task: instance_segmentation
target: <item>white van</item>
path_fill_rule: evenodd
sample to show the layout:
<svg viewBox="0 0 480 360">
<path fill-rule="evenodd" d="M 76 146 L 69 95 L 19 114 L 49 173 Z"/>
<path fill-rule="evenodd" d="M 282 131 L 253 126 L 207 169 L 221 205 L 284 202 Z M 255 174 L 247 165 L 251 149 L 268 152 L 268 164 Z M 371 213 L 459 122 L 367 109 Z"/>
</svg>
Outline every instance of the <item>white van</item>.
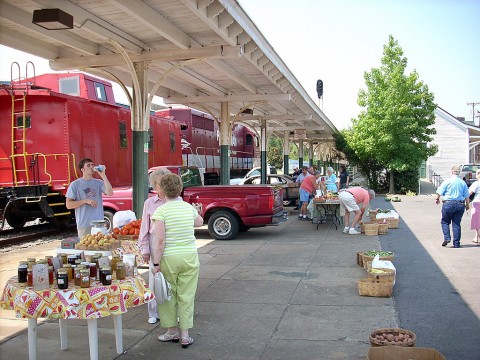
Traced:
<svg viewBox="0 0 480 360">
<path fill-rule="evenodd" d="M 243 178 L 235 178 L 230 180 L 230 185 L 238 185 L 239 183 L 252 176 L 259 175 L 261 175 L 261 167 L 255 167 L 249 171 Z M 275 167 L 271 166 L 267 166 L 267 174 L 277 174 L 277 170 Z"/>
</svg>

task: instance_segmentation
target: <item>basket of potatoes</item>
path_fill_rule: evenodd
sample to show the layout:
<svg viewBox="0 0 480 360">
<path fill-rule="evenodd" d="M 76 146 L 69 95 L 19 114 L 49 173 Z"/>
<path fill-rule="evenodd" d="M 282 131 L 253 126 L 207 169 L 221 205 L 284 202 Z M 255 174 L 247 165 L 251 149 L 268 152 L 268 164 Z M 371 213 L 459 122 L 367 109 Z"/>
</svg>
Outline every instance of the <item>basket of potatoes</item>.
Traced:
<svg viewBox="0 0 480 360">
<path fill-rule="evenodd" d="M 371 332 L 370 336 L 370 340 L 371 346 L 393 346 L 414 347 L 416 340 L 416 335 L 411 331 L 405 329 L 399 328 L 380 328 Z"/>
</svg>

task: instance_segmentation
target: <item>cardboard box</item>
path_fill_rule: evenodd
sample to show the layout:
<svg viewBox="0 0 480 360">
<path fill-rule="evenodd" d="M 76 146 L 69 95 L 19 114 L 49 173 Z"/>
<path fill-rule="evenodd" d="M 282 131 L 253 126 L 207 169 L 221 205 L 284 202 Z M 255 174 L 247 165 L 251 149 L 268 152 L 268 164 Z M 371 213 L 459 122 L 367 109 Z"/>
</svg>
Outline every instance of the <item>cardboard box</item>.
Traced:
<svg viewBox="0 0 480 360">
<path fill-rule="evenodd" d="M 392 346 L 383 346 L 381 347 L 374 347 L 370 348 L 367 354 L 367 360 L 447 360 L 444 356 L 436 350 L 431 348 L 406 347 Z"/>
<path fill-rule="evenodd" d="M 75 249 L 75 245 L 79 243 L 80 239 L 77 237 L 70 237 L 61 241 L 61 248 L 64 249 Z"/>
</svg>

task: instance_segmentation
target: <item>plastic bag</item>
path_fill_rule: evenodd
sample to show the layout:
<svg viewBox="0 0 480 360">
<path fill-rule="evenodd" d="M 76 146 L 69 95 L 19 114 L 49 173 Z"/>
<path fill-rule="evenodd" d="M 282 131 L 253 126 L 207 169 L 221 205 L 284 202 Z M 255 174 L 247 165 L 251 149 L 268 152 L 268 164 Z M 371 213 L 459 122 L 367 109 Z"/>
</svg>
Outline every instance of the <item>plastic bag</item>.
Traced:
<svg viewBox="0 0 480 360">
<path fill-rule="evenodd" d="M 155 297 L 157 304 L 162 304 L 166 301 L 170 301 L 171 297 L 171 286 L 165 278 L 161 272 L 157 272 L 154 276 L 153 289 Z"/>
<path fill-rule="evenodd" d="M 126 210 L 124 211 L 119 211 L 114 214 L 113 219 L 113 224 L 114 229 L 115 227 L 120 228 L 132 221 L 136 220 L 136 217 L 134 212 L 130 210 Z"/>
</svg>

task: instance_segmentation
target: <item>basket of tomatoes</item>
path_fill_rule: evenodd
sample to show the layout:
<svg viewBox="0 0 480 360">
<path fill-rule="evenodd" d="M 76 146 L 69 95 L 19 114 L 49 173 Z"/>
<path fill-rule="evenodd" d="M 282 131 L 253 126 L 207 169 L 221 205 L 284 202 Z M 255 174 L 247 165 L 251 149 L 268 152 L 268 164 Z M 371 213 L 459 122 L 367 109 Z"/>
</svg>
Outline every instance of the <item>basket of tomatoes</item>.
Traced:
<svg viewBox="0 0 480 360">
<path fill-rule="evenodd" d="M 130 222 L 120 228 L 117 227 L 112 230 L 112 233 L 115 238 L 119 240 L 137 240 L 140 232 L 141 223 L 141 219 L 139 219 Z"/>
</svg>

